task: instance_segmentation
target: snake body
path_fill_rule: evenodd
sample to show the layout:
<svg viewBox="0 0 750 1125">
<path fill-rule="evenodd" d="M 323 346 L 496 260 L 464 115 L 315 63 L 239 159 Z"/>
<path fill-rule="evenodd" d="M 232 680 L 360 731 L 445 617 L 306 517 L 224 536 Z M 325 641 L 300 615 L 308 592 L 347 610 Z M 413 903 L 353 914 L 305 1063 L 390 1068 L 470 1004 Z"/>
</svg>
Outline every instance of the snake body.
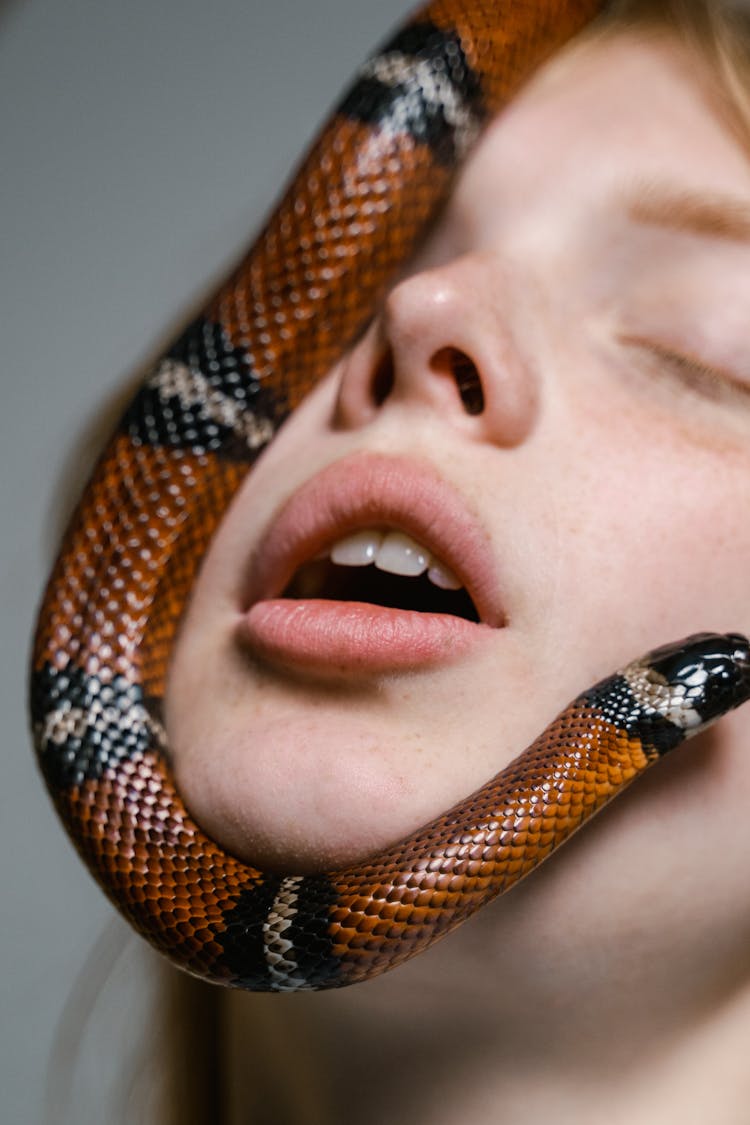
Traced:
<svg viewBox="0 0 750 1125">
<path fill-rule="evenodd" d="M 33 655 L 31 706 L 36 747 L 46 783 L 77 848 L 108 895 L 137 929 L 181 967 L 215 982 L 262 990 L 335 987 L 372 976 L 419 951 L 531 870 L 663 753 L 750 693 L 747 641 L 706 635 L 635 664 L 578 698 L 515 763 L 479 791 L 397 846 L 347 870 L 311 876 L 265 874 L 228 855 L 193 822 L 173 784 L 161 712 L 170 649 L 200 561 L 222 514 L 256 458 L 288 414 L 361 330 L 400 264 L 407 258 L 450 187 L 452 175 L 485 121 L 504 104 L 533 69 L 587 23 L 600 5 L 593 0 L 434 0 L 368 62 L 313 147 L 262 234 L 204 311 L 176 340 L 133 399 L 95 471 L 65 537 L 41 606 Z"/>
</svg>

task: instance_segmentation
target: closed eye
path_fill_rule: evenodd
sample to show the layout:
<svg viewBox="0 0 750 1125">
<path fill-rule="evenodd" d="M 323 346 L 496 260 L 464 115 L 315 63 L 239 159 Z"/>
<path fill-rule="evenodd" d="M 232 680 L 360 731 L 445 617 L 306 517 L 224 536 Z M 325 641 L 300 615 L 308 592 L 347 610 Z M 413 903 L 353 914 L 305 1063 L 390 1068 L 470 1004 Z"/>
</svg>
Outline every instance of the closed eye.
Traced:
<svg viewBox="0 0 750 1125">
<path fill-rule="evenodd" d="M 638 351 L 646 361 L 649 373 L 674 378 L 690 391 L 708 400 L 723 403 L 740 402 L 750 409 L 750 386 L 732 373 L 707 363 L 702 358 L 670 348 L 657 342 L 634 336 L 621 336 L 621 342 Z"/>
</svg>

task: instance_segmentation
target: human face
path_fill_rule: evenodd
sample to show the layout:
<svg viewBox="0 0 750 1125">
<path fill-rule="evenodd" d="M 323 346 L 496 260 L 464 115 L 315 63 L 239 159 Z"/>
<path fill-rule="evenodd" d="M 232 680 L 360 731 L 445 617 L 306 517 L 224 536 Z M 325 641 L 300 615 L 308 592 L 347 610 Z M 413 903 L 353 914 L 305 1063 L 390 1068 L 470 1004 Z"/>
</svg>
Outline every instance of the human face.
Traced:
<svg viewBox="0 0 750 1125">
<path fill-rule="evenodd" d="M 167 720 L 178 787 L 197 821 L 227 849 L 260 867 L 306 872 L 341 865 L 394 842 L 485 782 L 513 759 L 575 694 L 643 651 L 699 630 L 749 630 L 750 397 L 750 247 L 738 208 L 750 204 L 750 164 L 712 102 L 698 65 L 673 42 L 625 35 L 568 49 L 540 72 L 489 130 L 464 168 L 447 209 L 362 336 L 286 424 L 237 495 L 208 553 L 176 645 L 167 696 Z M 361 607 L 269 606 L 296 567 L 352 530 L 404 530 L 460 575 L 474 597 L 481 622 L 379 615 Z M 711 784 L 731 803 L 731 790 L 750 780 L 741 757 L 743 723 L 733 716 L 721 726 L 725 755 L 708 780 L 678 763 L 659 797 L 659 825 L 685 837 Z M 635 853 L 653 845 L 635 806 L 627 827 Z M 694 195 L 737 199 L 723 223 Z M 463 398 L 457 382 L 462 368 L 481 389 L 483 403 Z M 680 195 L 682 206 L 665 209 L 658 202 L 664 193 Z"/>
</svg>

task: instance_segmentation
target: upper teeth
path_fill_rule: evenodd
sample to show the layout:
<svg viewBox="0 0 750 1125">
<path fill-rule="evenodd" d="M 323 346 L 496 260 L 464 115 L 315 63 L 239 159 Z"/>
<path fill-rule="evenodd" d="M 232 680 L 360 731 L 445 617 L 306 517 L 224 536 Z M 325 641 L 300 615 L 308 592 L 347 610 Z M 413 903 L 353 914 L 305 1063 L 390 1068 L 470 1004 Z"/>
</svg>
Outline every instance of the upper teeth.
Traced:
<svg viewBox="0 0 750 1125">
<path fill-rule="evenodd" d="M 374 529 L 364 529 L 347 536 L 335 543 L 330 551 L 331 560 L 336 564 L 350 566 L 365 566 L 373 563 L 378 569 L 402 576 L 419 576 L 426 571 L 429 579 L 436 585 L 444 589 L 460 589 L 462 584 L 455 574 L 436 559 L 427 549 L 407 535 L 399 531 L 385 531 Z"/>
</svg>

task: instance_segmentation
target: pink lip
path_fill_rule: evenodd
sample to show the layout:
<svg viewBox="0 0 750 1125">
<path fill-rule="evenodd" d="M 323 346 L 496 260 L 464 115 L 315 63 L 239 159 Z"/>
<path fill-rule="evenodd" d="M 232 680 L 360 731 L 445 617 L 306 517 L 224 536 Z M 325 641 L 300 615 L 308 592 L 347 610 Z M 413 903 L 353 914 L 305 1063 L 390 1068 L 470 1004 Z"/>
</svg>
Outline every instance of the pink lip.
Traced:
<svg viewBox="0 0 750 1125">
<path fill-rule="evenodd" d="M 322 470 L 291 497 L 277 515 L 252 562 L 246 611 L 241 628 L 243 639 L 259 655 L 275 661 L 325 669 L 385 671 L 439 664 L 459 655 L 487 636 L 488 627 L 502 627 L 504 620 L 497 593 L 494 562 L 488 540 L 467 511 L 463 498 L 425 463 L 399 456 L 363 452 L 338 461 Z M 378 524 L 400 529 L 423 544 L 455 572 L 475 602 L 481 625 L 448 615 L 395 610 L 364 603 L 279 598 L 298 568 L 349 532 Z"/>
</svg>

